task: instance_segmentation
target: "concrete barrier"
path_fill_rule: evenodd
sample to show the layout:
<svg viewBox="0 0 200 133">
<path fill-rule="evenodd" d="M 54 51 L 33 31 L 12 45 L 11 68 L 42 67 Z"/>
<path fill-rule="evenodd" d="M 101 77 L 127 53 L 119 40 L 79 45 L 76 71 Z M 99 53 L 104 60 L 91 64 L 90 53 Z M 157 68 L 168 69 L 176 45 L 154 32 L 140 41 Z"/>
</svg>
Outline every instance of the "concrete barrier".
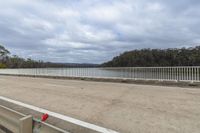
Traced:
<svg viewBox="0 0 200 133">
<path fill-rule="evenodd" d="M 42 122 L 41 122 L 34 120 L 32 116 L 30 115 L 27 116 L 18 112 L 15 111 L 4 106 L 1 106 L 0 104 L 0 130 L 1 132 L 10 133 L 70 133 L 68 132 L 63 130 L 49 124 Z"/>
<path fill-rule="evenodd" d="M 1 100 L 12 103 L 13 104 L 36 111 L 43 114 L 48 114 L 48 115 L 53 117 L 67 122 L 78 126 L 79 127 L 86 129 L 86 130 L 83 131 L 89 133 L 89 132 L 96 133 L 118 133 L 116 131 L 102 127 L 89 123 L 70 117 L 57 113 L 44 109 L 31 105 L 27 104 L 17 101 L 4 97 L 0 96 L 0 100 Z M 25 133 L 21 131 L 27 130 L 31 129 L 30 128 L 31 123 L 30 120 L 31 117 L 26 116 L 20 113 L 10 109 L 3 106 L 0 106 L 0 121 L 2 120 L 4 122 L 0 122 L 0 126 L 1 125 L 10 130 L 17 133 Z M 49 124 L 33 119 L 33 133 L 70 133 L 66 131 Z"/>
</svg>

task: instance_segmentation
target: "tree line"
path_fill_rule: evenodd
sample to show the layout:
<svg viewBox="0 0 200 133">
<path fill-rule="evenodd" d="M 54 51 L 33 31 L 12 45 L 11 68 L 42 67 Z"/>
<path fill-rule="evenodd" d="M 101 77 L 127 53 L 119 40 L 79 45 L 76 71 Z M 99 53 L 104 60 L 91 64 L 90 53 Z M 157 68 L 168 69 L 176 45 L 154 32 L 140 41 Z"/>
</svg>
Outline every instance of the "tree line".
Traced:
<svg viewBox="0 0 200 133">
<path fill-rule="evenodd" d="M 0 44 L 0 68 L 34 68 L 65 67 L 116 67 L 147 67 L 168 66 L 200 66 L 200 46 L 193 47 L 187 48 L 183 48 L 177 49 L 179 48 L 169 49 L 148 49 L 134 50 L 125 52 L 120 55 L 115 57 L 110 61 L 104 63 L 100 65 L 94 64 L 87 64 L 65 63 L 56 63 L 39 61 L 33 60 L 29 58 L 25 59 L 17 56 L 18 55 L 13 55 L 11 56 L 9 51 L 4 47 Z"/>
<path fill-rule="evenodd" d="M 69 63 L 60 63 L 44 62 L 39 60 L 39 61 L 34 60 L 30 58 L 25 59 L 17 56 L 18 55 L 10 55 L 10 53 L 4 46 L 0 45 L 0 68 L 53 68 L 70 67 L 95 67 L 98 65 L 94 64 L 85 64 Z"/>
<path fill-rule="evenodd" d="M 195 46 L 197 47 L 183 48 L 179 48 L 181 49 L 176 48 L 172 49 L 148 49 L 134 50 L 125 52 L 122 54 L 113 58 L 112 60 L 102 64 L 101 66 L 106 67 L 148 67 L 167 66 L 200 66 L 200 46 Z"/>
</svg>

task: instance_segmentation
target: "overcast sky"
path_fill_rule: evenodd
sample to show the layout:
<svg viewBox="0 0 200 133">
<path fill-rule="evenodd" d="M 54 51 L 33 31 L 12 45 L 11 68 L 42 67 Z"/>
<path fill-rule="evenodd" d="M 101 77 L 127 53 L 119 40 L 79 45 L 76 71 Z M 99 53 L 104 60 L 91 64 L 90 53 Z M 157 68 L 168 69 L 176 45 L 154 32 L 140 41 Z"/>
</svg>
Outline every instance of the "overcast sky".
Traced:
<svg viewBox="0 0 200 133">
<path fill-rule="evenodd" d="M 101 63 L 110 60 L 115 56 L 127 50 L 146 48 L 160 48 L 183 47 L 188 47 L 197 45 L 200 41 L 200 0 L 53 0 L 0 0 L 0 43 L 2 44 L 14 54 L 18 55 L 25 58 L 29 57 L 33 59 L 56 62 Z"/>
</svg>

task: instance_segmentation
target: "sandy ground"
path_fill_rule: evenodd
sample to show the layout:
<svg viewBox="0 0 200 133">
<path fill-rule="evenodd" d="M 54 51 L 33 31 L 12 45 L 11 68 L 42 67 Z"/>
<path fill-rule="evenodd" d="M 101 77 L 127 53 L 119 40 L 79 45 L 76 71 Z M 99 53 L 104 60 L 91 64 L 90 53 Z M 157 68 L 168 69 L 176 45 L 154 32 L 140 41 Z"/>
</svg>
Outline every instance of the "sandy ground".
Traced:
<svg viewBox="0 0 200 133">
<path fill-rule="evenodd" d="M 161 86 L 140 85 L 116 83 L 110 83 L 96 82 L 72 80 L 51 79 L 41 78 L 20 77 L 0 76 L 0 95 L 30 104 L 63 114 L 85 121 L 124 133 L 200 133 L 200 89 L 196 88 L 165 87 Z"/>
</svg>

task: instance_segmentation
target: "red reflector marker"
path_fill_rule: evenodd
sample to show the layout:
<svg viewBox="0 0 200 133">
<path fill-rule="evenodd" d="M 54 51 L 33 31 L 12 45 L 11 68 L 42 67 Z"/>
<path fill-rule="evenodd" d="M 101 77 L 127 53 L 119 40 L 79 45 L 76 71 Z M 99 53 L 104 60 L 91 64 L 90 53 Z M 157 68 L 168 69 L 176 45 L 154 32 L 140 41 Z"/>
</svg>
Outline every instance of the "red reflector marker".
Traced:
<svg viewBox="0 0 200 133">
<path fill-rule="evenodd" d="M 43 114 L 41 117 L 41 121 L 43 121 L 43 122 L 47 120 L 49 116 L 47 115 L 49 114 Z"/>
</svg>

